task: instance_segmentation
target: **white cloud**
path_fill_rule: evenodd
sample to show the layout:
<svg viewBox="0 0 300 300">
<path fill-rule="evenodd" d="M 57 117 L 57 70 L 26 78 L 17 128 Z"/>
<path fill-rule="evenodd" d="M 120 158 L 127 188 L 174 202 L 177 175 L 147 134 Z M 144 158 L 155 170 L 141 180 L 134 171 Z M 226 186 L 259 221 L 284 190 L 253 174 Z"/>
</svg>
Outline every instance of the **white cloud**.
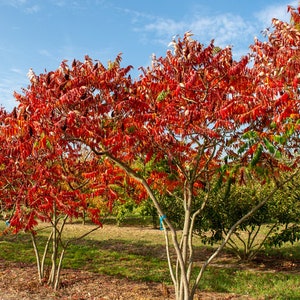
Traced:
<svg viewBox="0 0 300 300">
<path fill-rule="evenodd" d="M 12 6 L 17 8 L 26 4 L 27 2 L 27 0 L 9 0 L 11 1 L 4 0 L 0 0 L 0 4 L 3 5 L 7 5 Z"/>
<path fill-rule="evenodd" d="M 287 6 L 290 5 L 297 8 L 298 3 L 299 2 L 294 0 L 294 1 L 290 1 L 285 4 L 271 5 L 266 6 L 264 9 L 256 13 L 255 16 L 259 21 L 264 29 L 272 24 L 271 23 L 272 19 L 275 18 L 284 21 L 288 21 L 290 20 L 290 16 L 288 12 L 287 11 Z"/>
<path fill-rule="evenodd" d="M 18 68 L 11 68 L 11 72 L 22 75 L 24 75 L 24 74 L 23 70 L 22 70 Z"/>
<path fill-rule="evenodd" d="M 252 41 L 255 34 L 256 30 L 251 23 L 245 20 L 241 16 L 230 14 L 222 14 L 210 16 L 208 17 L 201 14 L 196 14 L 188 20 L 183 20 L 177 21 L 174 19 L 167 19 L 157 18 L 153 20 L 148 20 L 148 23 L 142 27 L 140 26 L 136 26 L 135 30 L 141 33 L 145 42 L 148 37 L 148 43 L 155 41 L 163 44 L 168 45 L 172 38 L 174 36 L 178 35 L 182 37 L 185 32 L 190 31 L 194 34 L 195 38 L 202 43 L 207 44 L 213 39 L 215 40 L 215 44 L 224 47 L 228 45 L 233 45 L 239 47 L 243 42 Z"/>
<path fill-rule="evenodd" d="M 4 107 L 7 111 L 11 111 L 18 103 L 14 97 L 14 92 L 22 93 L 22 88 L 26 88 L 28 86 L 29 82 L 28 77 L 27 79 L 26 73 L 29 71 L 16 67 L 11 67 L 8 72 L 0 72 L 0 106 Z"/>
<path fill-rule="evenodd" d="M 159 43 L 165 46 L 169 44 L 173 36 L 179 35 L 181 38 L 186 31 L 191 31 L 200 43 L 207 44 L 214 38 L 215 44 L 222 47 L 229 45 L 233 45 L 233 53 L 236 58 L 246 54 L 249 50 L 249 46 L 253 41 L 255 36 L 259 36 L 262 31 L 271 25 L 272 18 L 277 18 L 281 20 L 289 21 L 289 15 L 287 12 L 287 4 L 296 7 L 298 2 L 297 0 L 286 1 L 286 4 L 274 5 L 266 5 L 264 9 L 253 14 L 252 17 L 246 19 L 242 15 L 229 13 L 203 13 L 203 9 L 199 8 L 189 15 L 184 16 L 180 19 L 158 17 L 141 13 L 129 10 L 125 12 L 132 15 L 132 24 L 135 30 L 139 35 L 140 41 L 144 43 Z"/>
<path fill-rule="evenodd" d="M 73 1 L 67 0 L 50 0 L 51 4 L 60 8 L 66 8 L 64 7 L 80 10 L 85 10 L 89 5 L 98 6 L 96 5 L 101 5 L 106 1 L 104 0 L 91 0 L 93 1 L 87 0 L 78 0 L 80 1 L 72 0 Z"/>
<path fill-rule="evenodd" d="M 35 4 L 34 5 L 30 4 L 30 1 L 26 0 L 12 0 L 8 1 L 4 0 L 0 0 L 0 5 L 5 6 L 10 6 L 23 11 L 28 14 L 32 14 L 36 13 L 40 11 L 40 6 Z"/>
<path fill-rule="evenodd" d="M 154 32 L 159 36 L 166 36 L 164 35 L 171 36 L 177 34 L 183 30 L 186 26 L 187 25 L 183 22 L 176 22 L 175 20 L 169 19 L 158 19 L 153 23 L 152 23 L 145 25 L 144 30 L 149 32 L 150 31 Z"/>
<path fill-rule="evenodd" d="M 244 20 L 241 16 L 229 14 L 224 14 L 222 15 L 217 15 L 212 17 L 208 17 L 204 18 L 200 16 L 196 18 L 196 20 L 190 24 L 191 31 L 198 35 L 206 42 L 209 40 L 214 39 L 217 44 L 223 47 L 232 44 L 235 46 L 248 40 L 254 35 L 255 29 L 252 24 Z"/>
<path fill-rule="evenodd" d="M 17 102 L 13 95 L 15 91 L 17 92 L 21 92 L 21 87 L 25 87 L 28 85 L 28 81 L 26 77 L 21 70 L 16 71 L 18 70 L 16 68 L 15 70 L 11 71 L 15 73 L 16 74 L 10 73 L 11 74 L 5 76 L 1 76 L 0 85 L 0 106 L 4 106 L 6 110 L 11 111 L 17 104 Z M 17 85 L 18 89 L 15 89 Z"/>
<path fill-rule="evenodd" d="M 62 0 L 53 0 L 55 1 L 52 0 L 53 5 L 60 7 L 65 7 L 63 6 L 67 5 L 66 1 Z"/>
<path fill-rule="evenodd" d="M 53 55 L 46 49 L 42 49 L 37 52 L 42 56 L 49 58 L 53 58 Z"/>
<path fill-rule="evenodd" d="M 40 12 L 40 7 L 38 5 L 35 5 L 25 8 L 25 12 L 29 14 L 33 14 L 38 12 L 39 10 Z"/>
</svg>

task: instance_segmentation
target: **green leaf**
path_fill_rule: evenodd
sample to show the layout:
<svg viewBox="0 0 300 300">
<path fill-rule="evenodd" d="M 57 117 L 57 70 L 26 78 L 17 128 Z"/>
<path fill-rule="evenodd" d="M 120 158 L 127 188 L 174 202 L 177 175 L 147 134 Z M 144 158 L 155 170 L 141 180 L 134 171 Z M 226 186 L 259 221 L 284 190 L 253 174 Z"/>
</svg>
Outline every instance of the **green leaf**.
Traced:
<svg viewBox="0 0 300 300">
<path fill-rule="evenodd" d="M 164 100 L 165 100 L 165 99 L 169 92 L 164 90 L 162 91 L 161 91 L 159 95 L 157 97 L 157 101 L 160 102 Z"/>
<path fill-rule="evenodd" d="M 33 145 L 33 148 L 35 148 L 39 146 L 39 142 L 37 141 L 35 141 Z"/>
<path fill-rule="evenodd" d="M 273 138 L 275 142 L 276 142 L 282 145 L 286 143 L 286 137 L 284 136 L 279 135 L 275 135 Z"/>
<path fill-rule="evenodd" d="M 212 53 L 214 54 L 212 55 L 215 55 L 221 51 L 223 50 L 219 47 L 217 46 L 216 45 L 213 49 Z"/>
<path fill-rule="evenodd" d="M 127 132 L 130 134 L 134 133 L 136 129 L 136 126 L 133 125 L 127 128 Z"/>
<path fill-rule="evenodd" d="M 278 150 L 276 150 L 274 155 L 276 159 L 281 159 L 282 157 L 282 155 L 280 151 Z"/>
<path fill-rule="evenodd" d="M 294 131 L 294 126 L 290 126 L 290 127 L 286 132 L 287 137 L 289 137 L 293 135 Z"/>
<path fill-rule="evenodd" d="M 268 140 L 269 139 L 264 138 L 264 143 L 266 147 L 270 153 L 274 154 L 276 150 L 272 143 Z"/>
<path fill-rule="evenodd" d="M 252 168 L 253 167 L 258 163 L 258 162 L 260 158 L 263 151 L 263 146 L 260 144 L 259 144 L 256 151 L 255 152 L 252 160 L 250 164 Z"/>
<path fill-rule="evenodd" d="M 244 144 L 238 149 L 238 153 L 241 154 L 245 152 L 249 146 L 249 145 L 250 144 L 246 143 Z"/>
<path fill-rule="evenodd" d="M 50 150 L 54 149 L 53 148 L 51 143 L 48 139 L 46 142 L 47 149 L 48 148 Z"/>
<path fill-rule="evenodd" d="M 242 137 L 244 139 L 250 139 L 257 138 L 258 136 L 256 131 L 249 131 L 245 133 L 244 133 Z"/>
</svg>

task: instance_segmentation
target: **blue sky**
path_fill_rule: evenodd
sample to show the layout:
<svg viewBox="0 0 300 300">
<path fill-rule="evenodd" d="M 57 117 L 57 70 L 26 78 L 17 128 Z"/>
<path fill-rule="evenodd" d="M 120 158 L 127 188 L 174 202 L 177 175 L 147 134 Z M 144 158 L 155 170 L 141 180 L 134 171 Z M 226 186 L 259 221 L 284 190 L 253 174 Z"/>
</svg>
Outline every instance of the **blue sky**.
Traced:
<svg viewBox="0 0 300 300">
<path fill-rule="evenodd" d="M 17 104 L 13 97 L 13 92 L 28 86 L 29 80 L 26 75 L 31 67 L 36 74 L 56 69 L 62 60 L 67 60 L 71 63 L 74 58 L 82 60 L 86 54 L 106 64 L 108 60 L 113 60 L 119 52 L 123 52 L 123 65 L 133 65 L 137 77 L 139 67 L 150 63 L 152 53 L 161 56 L 165 55 L 172 38 L 177 35 L 181 36 L 187 31 L 192 31 L 195 39 L 204 44 L 208 44 L 211 39 L 215 39 L 215 44 L 222 46 L 232 45 L 234 54 L 236 58 L 246 53 L 255 36 L 262 38 L 261 31 L 270 26 L 273 16 L 282 20 L 289 20 L 286 10 L 288 4 L 297 6 L 298 0 L 240 0 L 184 0 L 77 0 L 0 0 L 0 105 L 10 110 Z"/>
</svg>

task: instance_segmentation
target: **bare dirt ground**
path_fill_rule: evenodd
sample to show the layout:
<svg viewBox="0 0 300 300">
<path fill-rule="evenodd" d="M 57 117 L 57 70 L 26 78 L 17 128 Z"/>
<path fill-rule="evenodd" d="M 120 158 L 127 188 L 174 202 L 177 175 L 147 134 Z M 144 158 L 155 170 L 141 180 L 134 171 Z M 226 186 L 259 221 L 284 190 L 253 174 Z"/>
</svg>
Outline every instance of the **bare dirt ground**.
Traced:
<svg viewBox="0 0 300 300">
<path fill-rule="evenodd" d="M 105 300 L 161 300 L 174 299 L 174 295 L 172 287 L 157 283 L 132 281 L 125 278 L 121 278 L 106 276 L 82 270 L 69 270 L 63 269 L 61 280 L 61 288 L 55 292 L 49 287 L 38 285 L 36 266 L 22 263 L 16 263 L 0 260 L 0 300 L 9 300 L 13 299 L 20 300 L 52 300 L 57 299 L 68 300 Z M 245 268 L 263 272 L 279 272 L 300 273 L 300 262 L 293 262 L 285 260 L 268 260 L 260 257 L 257 261 L 251 264 L 240 264 L 238 268 Z M 109 226 L 98 234 L 110 237 L 114 230 L 119 234 L 123 230 L 123 234 L 127 233 L 143 236 L 148 236 L 153 233 L 156 234 L 154 230 L 146 229 L 132 232 L 137 229 L 129 228 L 118 229 Z M 195 300 L 202 299 L 206 300 L 211 299 L 219 300 L 224 299 L 253 299 L 247 296 L 228 294 L 202 292 L 197 294 Z M 226 255 L 224 255 L 216 262 L 222 267 L 230 267 L 230 264 L 222 264 L 227 260 Z"/>
</svg>

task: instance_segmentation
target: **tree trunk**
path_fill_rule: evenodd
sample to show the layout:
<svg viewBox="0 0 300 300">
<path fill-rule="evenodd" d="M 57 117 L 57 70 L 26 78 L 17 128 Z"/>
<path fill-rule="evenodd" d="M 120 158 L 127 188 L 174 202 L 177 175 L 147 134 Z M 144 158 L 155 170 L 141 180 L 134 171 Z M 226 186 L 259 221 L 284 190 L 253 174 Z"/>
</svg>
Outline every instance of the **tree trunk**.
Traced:
<svg viewBox="0 0 300 300">
<path fill-rule="evenodd" d="M 52 286 L 54 289 L 55 276 L 56 272 L 57 250 L 58 252 L 57 235 L 57 222 L 56 209 L 56 205 L 54 201 L 53 208 L 52 227 L 52 247 L 51 266 L 51 270 L 50 275 L 48 280 L 48 284 Z"/>
</svg>

